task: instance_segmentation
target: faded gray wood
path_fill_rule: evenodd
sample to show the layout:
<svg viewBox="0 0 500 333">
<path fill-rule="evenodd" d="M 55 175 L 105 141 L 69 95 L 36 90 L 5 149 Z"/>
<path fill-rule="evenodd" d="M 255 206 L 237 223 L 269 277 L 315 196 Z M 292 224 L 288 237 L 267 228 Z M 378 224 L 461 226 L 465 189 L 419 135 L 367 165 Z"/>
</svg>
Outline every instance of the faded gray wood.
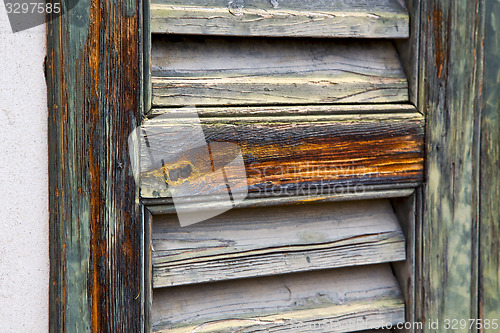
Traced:
<svg viewBox="0 0 500 333">
<path fill-rule="evenodd" d="M 261 0 L 236 0 L 232 1 L 222 0 L 213 1 L 203 0 L 184 1 L 180 0 L 153 0 L 151 7 L 151 28 L 153 33 L 184 34 L 250 36 L 330 37 L 392 38 L 407 38 L 409 33 L 409 15 L 397 0 L 335 0 L 331 1 L 319 0 L 277 0 L 273 1 Z"/>
<path fill-rule="evenodd" d="M 392 43 L 384 41 L 367 41 L 359 42 L 336 40 L 304 40 L 246 39 L 194 38 L 154 38 L 152 53 L 152 102 L 154 106 L 233 105 L 303 104 L 314 103 L 395 103 L 408 101 L 408 84 L 398 56 Z"/>
<path fill-rule="evenodd" d="M 500 319 L 500 187 L 500 58 L 500 0 L 486 1 L 485 16 L 484 49 L 484 71 L 482 80 L 483 92 L 483 101 L 481 117 L 480 178 L 480 221 L 479 244 L 479 314 L 483 320 Z M 483 329 L 485 333 L 495 332 L 499 330 L 491 327 Z"/>
<path fill-rule="evenodd" d="M 477 274 L 478 260 L 476 248 L 480 198 L 478 188 L 480 181 L 480 124 L 482 87 L 483 35 L 482 29 L 485 1 L 458 0 L 452 1 L 429 0 L 422 2 L 421 33 L 419 92 L 419 108 L 426 111 L 426 180 L 423 197 L 423 248 L 421 274 L 418 278 L 422 283 L 422 317 L 426 322 L 437 321 L 441 323 L 447 318 L 479 318 L 477 296 Z M 442 332 L 442 326 L 438 328 L 425 325 L 424 332 Z M 470 332 L 469 328 L 460 327 L 453 332 Z"/>
<path fill-rule="evenodd" d="M 152 261 L 152 253 L 153 249 L 151 240 L 152 238 L 151 234 L 152 230 L 153 214 L 142 204 L 143 214 L 142 214 L 144 221 L 144 260 L 143 264 L 144 284 L 143 307 L 145 330 L 146 333 L 151 332 L 152 326 L 151 312 L 152 310 L 153 282 L 152 273 L 153 268 Z"/>
<path fill-rule="evenodd" d="M 305 206 L 288 206 L 267 208 L 235 209 L 206 221 L 186 227 L 180 227 L 176 215 L 155 216 L 153 226 L 153 284 L 155 288 L 176 285 L 304 271 L 405 260 L 405 239 L 389 200 L 374 200 L 370 201 L 321 204 L 313 204 Z"/>
<path fill-rule="evenodd" d="M 399 189 L 405 184 L 409 187 L 422 182 L 423 166 L 423 116 L 418 113 L 388 113 L 384 114 L 369 114 L 321 115 L 286 117 L 259 117 L 201 118 L 201 125 L 207 142 L 219 142 L 235 144 L 240 147 L 245 169 L 248 192 L 269 196 L 286 194 L 305 195 L 304 190 L 315 189 L 317 194 L 326 193 L 333 189 L 338 192 L 362 191 L 365 185 L 391 185 Z M 181 118 L 176 118 L 176 125 L 166 121 L 158 116 L 145 121 L 141 131 L 150 148 L 144 146 L 141 153 L 141 197 L 146 198 L 163 198 L 172 196 L 165 174 L 181 165 L 191 166 L 191 172 L 175 182 L 193 186 L 190 196 L 212 195 L 217 189 L 211 180 L 212 169 L 198 161 L 204 157 L 195 152 L 175 155 L 175 159 L 161 166 L 152 163 L 150 153 L 162 156 L 175 148 L 182 152 L 186 144 L 172 138 L 172 132 L 177 131 L 176 137 L 190 135 L 198 125 L 192 125 Z M 213 155 L 214 165 L 224 165 L 224 156 Z"/>
<path fill-rule="evenodd" d="M 388 264 L 348 268 L 274 276 L 268 277 L 155 289 L 153 300 L 153 331 L 175 333 L 183 332 L 310 332 L 344 332 L 374 328 L 390 323 L 396 323 L 404 320 L 404 304 L 400 290 Z"/>
</svg>

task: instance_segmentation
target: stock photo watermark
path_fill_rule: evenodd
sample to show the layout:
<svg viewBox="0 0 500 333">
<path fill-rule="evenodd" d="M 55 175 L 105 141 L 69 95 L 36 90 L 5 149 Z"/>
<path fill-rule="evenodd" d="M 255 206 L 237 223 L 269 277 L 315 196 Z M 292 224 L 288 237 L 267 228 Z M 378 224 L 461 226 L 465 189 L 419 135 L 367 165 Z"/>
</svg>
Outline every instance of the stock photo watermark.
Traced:
<svg viewBox="0 0 500 333">
<path fill-rule="evenodd" d="M 19 32 L 28 29 L 41 25 L 64 14 L 66 14 L 78 4 L 80 0 L 3 0 L 4 4 L 9 20 L 11 27 L 13 33 Z M 73 22 L 78 22 L 78 20 L 73 20 Z"/>
</svg>

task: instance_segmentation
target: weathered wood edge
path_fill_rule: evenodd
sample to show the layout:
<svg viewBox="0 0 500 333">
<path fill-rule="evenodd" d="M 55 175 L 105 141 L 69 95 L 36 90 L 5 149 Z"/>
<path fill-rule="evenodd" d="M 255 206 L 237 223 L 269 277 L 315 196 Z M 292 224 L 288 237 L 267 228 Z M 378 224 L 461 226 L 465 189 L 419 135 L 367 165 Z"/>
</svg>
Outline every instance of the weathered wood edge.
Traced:
<svg viewBox="0 0 500 333">
<path fill-rule="evenodd" d="M 426 182 L 423 192 L 423 220 L 425 224 L 422 235 L 423 244 L 420 276 L 422 292 L 422 320 L 427 323 L 434 321 L 442 323 L 448 318 L 477 318 L 477 258 L 474 247 L 477 242 L 478 202 L 477 187 L 478 183 L 479 103 L 481 93 L 480 82 L 480 69 L 482 65 L 482 20 L 484 1 L 470 1 L 466 0 L 448 1 L 431 0 L 422 2 L 418 107 L 425 111 L 427 123 L 426 132 Z M 425 325 L 424 332 L 438 332 L 442 331 Z M 464 333 L 469 330 L 457 330 Z"/>
<path fill-rule="evenodd" d="M 144 108 L 143 110 L 144 114 L 148 114 L 151 109 L 152 94 L 151 71 L 151 50 L 152 46 L 151 33 L 151 16 L 150 1 L 143 1 L 143 25 L 144 29 L 143 36 L 144 45 L 143 49 L 144 75 L 143 85 L 144 93 Z"/>
<path fill-rule="evenodd" d="M 144 231 L 144 262 L 143 266 L 144 276 L 144 300 L 143 304 L 144 308 L 144 332 L 147 333 L 151 332 L 152 328 L 151 314 L 152 300 L 153 295 L 152 286 L 153 286 L 152 279 L 152 231 L 153 215 L 143 204 L 142 209 L 143 207 Z"/>
<path fill-rule="evenodd" d="M 46 73 L 48 93 L 49 189 L 49 239 L 50 267 L 49 332 L 110 332 L 114 331 L 139 332 L 144 331 L 143 294 L 143 227 L 138 192 L 131 169 L 127 143 L 128 135 L 138 124 L 142 108 L 142 0 L 135 0 L 118 3 L 104 0 L 90 1 L 82 0 L 67 14 L 56 17 L 48 16 Z"/>
<path fill-rule="evenodd" d="M 259 106 L 237 107 L 197 107 L 194 109 L 200 118 L 205 117 L 227 117 L 231 116 L 238 117 L 283 116 L 306 115 L 335 115 L 358 114 L 396 113 L 412 113 L 419 112 L 417 108 L 410 104 L 348 104 L 346 105 L 304 105 L 282 106 Z M 177 115 L 181 118 L 183 113 L 186 113 L 186 109 L 180 108 L 153 108 L 148 114 L 147 119 L 153 119 L 159 116 L 167 114 L 172 116 Z"/>
<path fill-rule="evenodd" d="M 485 5 L 484 59 L 482 112 L 481 117 L 480 178 L 480 209 L 479 214 L 480 218 L 479 233 L 479 297 L 478 306 L 479 315 L 482 320 L 500 318 L 500 210 L 499 206 L 500 194 L 500 98 L 499 94 L 500 86 L 500 30 L 499 26 L 500 14 L 500 0 L 488 0 Z M 491 328 L 481 332 L 493 332 L 498 331 Z"/>
</svg>

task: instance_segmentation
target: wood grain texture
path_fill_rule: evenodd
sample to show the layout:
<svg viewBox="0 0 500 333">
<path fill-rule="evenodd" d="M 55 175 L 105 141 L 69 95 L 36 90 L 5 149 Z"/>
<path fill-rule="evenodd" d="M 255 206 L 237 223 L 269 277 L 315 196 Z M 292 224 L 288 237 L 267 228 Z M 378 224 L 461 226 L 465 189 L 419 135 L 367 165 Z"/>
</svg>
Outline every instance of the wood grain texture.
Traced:
<svg viewBox="0 0 500 333">
<path fill-rule="evenodd" d="M 153 0 L 151 25 L 153 33 L 183 34 L 214 35 L 250 36 L 266 36 L 315 37 L 350 37 L 373 38 L 407 38 L 409 33 L 409 19 L 407 13 L 397 0 L 370 0 L 366 1 L 346 0 L 327 1 L 323 0 L 286 0 L 272 1 L 260 0 L 246 1 L 242 0 L 228 1 L 220 0 L 216 1 L 198 0 L 188 2 L 179 0 Z"/>
<path fill-rule="evenodd" d="M 306 195 L 312 193 L 319 194 L 330 189 L 343 192 L 347 189 L 363 190 L 364 186 L 385 185 L 417 184 L 422 181 L 423 169 L 423 118 L 419 113 L 391 114 L 340 115 L 281 117 L 233 117 L 201 118 L 201 125 L 207 142 L 220 142 L 237 144 L 241 150 L 246 171 L 248 192 L 263 195 Z M 165 173 L 179 165 L 191 165 L 191 172 L 176 181 L 197 186 L 189 193 L 193 197 L 212 194 L 211 173 L 200 169 L 196 152 L 176 155 L 176 159 L 157 169 L 152 168 L 150 152 L 156 155 L 176 149 L 182 151 L 183 143 L 172 139 L 172 131 L 180 131 L 176 134 L 182 136 L 196 131 L 194 127 L 178 117 L 177 124 L 165 123 L 160 116 L 146 120 L 142 128 L 142 135 L 146 137 L 150 147 L 143 147 L 141 154 L 141 196 L 145 198 L 170 197 L 170 191 L 165 180 Z M 225 156 L 215 156 L 215 161 L 224 160 Z"/>
<path fill-rule="evenodd" d="M 391 202 L 405 238 L 406 254 L 406 260 L 399 262 L 392 263 L 392 268 L 401 288 L 405 300 L 406 318 L 406 322 L 413 323 L 417 323 L 416 314 L 416 308 L 417 304 L 415 303 L 416 287 L 415 270 L 416 264 L 416 232 L 417 228 L 416 223 L 416 193 L 410 196 L 402 198 L 394 198 Z M 420 332 L 415 327 L 398 330 L 401 333 L 409 333 Z"/>
<path fill-rule="evenodd" d="M 143 227 L 139 203 L 139 195 L 131 169 L 127 140 L 130 133 L 139 123 L 142 105 L 142 37 L 141 1 L 133 1 L 80 0 L 68 15 L 55 17 L 47 22 L 47 50 L 46 73 L 48 93 L 50 243 L 50 332 L 140 332 L 144 330 L 143 310 Z"/>
<path fill-rule="evenodd" d="M 410 31 L 409 38 L 395 40 L 395 43 L 398 53 L 406 74 L 408 82 L 409 100 L 413 105 L 418 105 L 418 99 L 419 67 L 420 63 L 419 58 L 420 28 L 421 0 L 405 0 L 408 10 L 410 18 Z"/>
<path fill-rule="evenodd" d="M 377 189 L 366 187 L 362 191 L 352 192 L 347 191 L 327 193 L 316 194 L 312 193 L 307 195 L 295 195 L 271 197 L 262 197 L 260 196 L 254 197 L 250 194 L 245 200 L 237 204 L 237 208 L 271 207 L 289 205 L 299 205 L 315 203 L 321 203 L 338 202 L 354 200 L 382 199 L 408 197 L 414 193 L 414 188 L 420 184 L 415 184 L 401 184 L 401 188 L 397 189 Z M 174 214 L 176 211 L 175 207 L 171 198 L 159 198 L 151 199 L 152 198 L 142 201 L 148 206 L 148 210 L 154 215 Z M 193 202 L 182 204 L 185 205 L 191 205 L 198 208 L 209 205 L 212 207 L 218 203 L 213 202 L 197 201 L 193 200 Z M 390 185 L 392 188 L 394 185 Z"/>
<path fill-rule="evenodd" d="M 312 116 L 317 115 L 344 115 L 353 114 L 357 115 L 370 114 L 403 113 L 413 114 L 418 112 L 414 105 L 406 104 L 332 104 L 330 105 L 319 105 L 261 106 L 246 106 L 240 107 L 236 106 L 228 107 L 198 107 L 195 110 L 199 117 L 231 117 L 252 116 L 267 117 L 308 115 Z M 190 108 L 173 108 L 168 110 L 168 113 L 177 117 L 183 117 L 187 110 L 193 110 Z M 153 108 L 148 114 L 148 118 L 152 118 L 162 116 L 165 112 L 165 108 Z"/>
<path fill-rule="evenodd" d="M 395 323 L 404 320 L 404 305 L 400 291 L 388 264 L 274 276 L 255 279 L 247 279 L 214 283 L 156 289 L 153 300 L 153 330 L 157 332 L 265 332 L 345 332 L 379 327 L 388 323 Z"/>
<path fill-rule="evenodd" d="M 477 243 L 478 204 L 479 126 L 481 92 L 479 86 L 482 57 L 482 37 L 481 26 L 484 1 L 470 1 L 466 0 L 448 1 L 422 1 L 421 34 L 421 62 L 419 107 L 426 112 L 426 179 L 423 200 L 423 245 L 422 274 L 419 278 L 423 281 L 423 322 L 437 321 L 441 323 L 447 318 L 478 318 L 477 307 L 477 256 L 474 249 Z M 434 329 L 425 325 L 425 332 L 442 332 L 442 328 Z M 469 329 L 459 329 L 454 332 L 469 332 Z"/>
<path fill-rule="evenodd" d="M 479 247 L 480 259 L 479 275 L 480 279 L 479 292 L 479 314 L 481 318 L 490 320 L 500 318 L 500 210 L 499 206 L 500 196 L 500 98 L 499 94 L 500 86 L 500 1 L 496 0 L 485 1 L 485 21 L 484 44 L 485 52 L 484 56 L 483 99 L 481 123 L 480 208 L 480 234 Z M 482 332 L 495 332 L 499 330 L 491 328 L 483 329 Z"/>
<path fill-rule="evenodd" d="M 302 206 L 242 209 L 232 210 L 204 222 L 185 227 L 180 227 L 176 215 L 156 216 L 153 225 L 153 284 L 155 288 L 176 285 L 304 271 L 405 260 L 405 240 L 389 200 L 374 200 L 372 201 L 335 203 L 331 204 L 313 204 Z"/>
<path fill-rule="evenodd" d="M 394 103 L 408 101 L 408 84 L 396 51 L 392 43 L 387 41 L 355 41 L 304 39 L 239 39 L 167 37 L 154 39 L 152 53 L 152 102 L 154 106 L 232 105 L 306 104 L 311 103 Z"/>
</svg>

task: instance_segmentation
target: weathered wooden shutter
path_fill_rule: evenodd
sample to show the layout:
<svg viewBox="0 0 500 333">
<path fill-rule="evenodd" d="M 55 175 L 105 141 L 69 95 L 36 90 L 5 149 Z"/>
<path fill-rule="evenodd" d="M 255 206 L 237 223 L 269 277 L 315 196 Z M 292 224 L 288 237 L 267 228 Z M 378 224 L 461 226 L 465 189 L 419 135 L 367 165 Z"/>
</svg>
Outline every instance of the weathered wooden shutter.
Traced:
<svg viewBox="0 0 500 333">
<path fill-rule="evenodd" d="M 409 39 L 409 15 L 404 5 L 395 0 L 338 0 L 332 1 L 264 0 L 252 1 L 154 0 L 151 4 L 151 109 L 142 125 L 142 136 L 170 126 L 164 115 L 175 115 L 182 120 L 183 106 L 195 106 L 208 143 L 229 142 L 240 146 L 247 173 L 248 197 L 238 207 L 204 222 L 185 227 L 179 225 L 168 185 L 171 179 L 166 173 L 176 168 L 186 171 L 179 177 L 188 181 L 206 176 L 195 172 L 188 157 L 183 157 L 171 165 L 165 162 L 159 170 L 147 170 L 141 174 L 141 197 L 151 213 L 152 271 L 153 298 L 151 313 L 152 331 L 191 332 L 344 332 L 373 329 L 405 320 L 405 306 L 409 305 L 412 262 L 407 260 L 407 249 L 413 247 L 412 192 L 423 180 L 423 117 L 409 102 L 409 83 L 393 40 Z M 193 210 L 215 208 L 218 202 L 203 201 L 204 191 L 185 204 Z M 147 136 L 147 146 L 161 146 L 163 136 Z M 147 154 L 142 152 L 141 165 L 149 164 Z"/>
</svg>

